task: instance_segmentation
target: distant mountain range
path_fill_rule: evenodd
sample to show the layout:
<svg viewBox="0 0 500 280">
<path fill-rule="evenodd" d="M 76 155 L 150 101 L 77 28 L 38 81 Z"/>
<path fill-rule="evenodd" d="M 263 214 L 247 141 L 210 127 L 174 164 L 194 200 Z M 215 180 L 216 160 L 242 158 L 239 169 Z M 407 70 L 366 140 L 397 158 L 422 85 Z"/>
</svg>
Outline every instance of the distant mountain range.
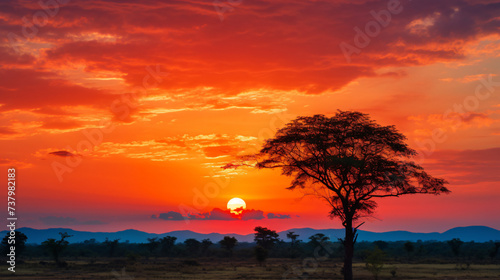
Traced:
<svg viewBox="0 0 500 280">
<path fill-rule="evenodd" d="M 32 243 L 39 244 L 49 238 L 59 238 L 59 232 L 66 232 L 73 236 L 67 240 L 73 243 L 77 243 L 94 238 L 96 241 L 101 242 L 108 238 L 111 240 L 118 239 L 122 242 L 128 241 L 132 243 L 142 243 L 147 242 L 147 238 L 170 236 L 177 237 L 177 242 L 182 242 L 190 237 L 199 240 L 207 238 L 215 242 L 219 241 L 225 236 L 235 236 L 239 242 L 253 242 L 253 234 L 242 235 L 238 234 L 223 234 L 217 233 L 203 234 L 187 230 L 181 231 L 175 231 L 159 234 L 149 233 L 131 229 L 117 232 L 97 232 L 77 231 L 66 228 L 36 229 L 30 228 L 20 228 L 19 230 L 28 236 L 28 243 Z M 486 242 L 492 240 L 500 240 L 500 231 L 486 226 L 470 226 L 466 227 L 456 227 L 442 233 L 435 232 L 431 233 L 417 233 L 406 231 L 402 231 L 374 232 L 359 230 L 359 234 L 358 241 L 399 241 L 403 240 L 414 241 L 420 240 L 425 241 L 433 240 L 440 241 L 450 240 L 454 238 L 459 238 L 464 241 Z M 299 235 L 299 239 L 307 241 L 309 237 L 317 233 L 322 233 L 330 238 L 333 242 L 344 236 L 344 229 L 323 229 L 301 228 L 297 228 L 279 232 L 280 238 L 286 240 L 286 236 L 287 232 L 292 231 Z M 1 231 L 1 236 L 5 236 L 8 231 Z"/>
</svg>

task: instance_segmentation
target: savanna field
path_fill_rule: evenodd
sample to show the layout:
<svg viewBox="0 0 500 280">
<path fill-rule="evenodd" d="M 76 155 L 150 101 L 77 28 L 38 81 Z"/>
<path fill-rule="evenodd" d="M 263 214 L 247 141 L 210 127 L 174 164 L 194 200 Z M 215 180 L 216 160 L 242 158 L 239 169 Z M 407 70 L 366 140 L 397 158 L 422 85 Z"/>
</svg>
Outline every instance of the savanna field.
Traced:
<svg viewBox="0 0 500 280">
<path fill-rule="evenodd" d="M 255 243 L 237 243 L 232 237 L 227 237 L 215 244 L 206 239 L 201 242 L 191 239 L 176 243 L 174 237 L 166 237 L 162 239 L 151 238 L 148 243 L 121 243 L 117 240 L 101 242 L 90 240 L 80 243 L 71 243 L 60 250 L 55 262 L 53 251 L 48 249 L 47 245 L 27 245 L 24 251 L 22 260 L 17 262 L 15 275 L 5 269 L 0 274 L 0 278 L 8 279 L 178 279 L 343 279 L 343 246 L 338 242 L 331 242 L 322 233 L 310 237 L 308 242 L 277 242 L 264 257 L 260 257 Z M 499 242 L 461 242 L 458 238 L 450 241 L 440 242 L 434 241 L 358 242 L 353 267 L 354 279 L 500 279 Z"/>
<path fill-rule="evenodd" d="M 68 266 L 63 269 L 58 268 L 53 264 L 42 264 L 38 261 L 29 261 L 19 266 L 15 276 L 5 270 L 1 271 L 0 278 L 5 279 L 33 280 L 38 279 L 77 279 L 120 279 L 125 280 L 134 279 L 138 280 L 157 279 L 205 279 L 209 280 L 244 279 L 254 280 L 263 279 L 343 279 L 341 272 L 342 262 L 329 260 L 316 263 L 304 264 L 303 260 L 277 259 L 269 259 L 265 265 L 261 266 L 253 260 L 234 259 L 233 261 L 201 258 L 185 260 L 160 258 L 154 260 L 141 260 L 132 262 L 125 259 L 109 259 L 68 261 Z M 500 264 L 472 264 L 468 269 L 457 268 L 456 264 L 415 264 L 393 263 L 388 262 L 381 273 L 378 279 L 446 279 L 450 280 L 461 279 L 489 280 L 500 279 Z M 355 263 L 354 267 L 355 279 L 374 279 L 373 275 L 365 269 L 365 263 Z M 395 271 L 394 277 L 391 271 Z"/>
</svg>

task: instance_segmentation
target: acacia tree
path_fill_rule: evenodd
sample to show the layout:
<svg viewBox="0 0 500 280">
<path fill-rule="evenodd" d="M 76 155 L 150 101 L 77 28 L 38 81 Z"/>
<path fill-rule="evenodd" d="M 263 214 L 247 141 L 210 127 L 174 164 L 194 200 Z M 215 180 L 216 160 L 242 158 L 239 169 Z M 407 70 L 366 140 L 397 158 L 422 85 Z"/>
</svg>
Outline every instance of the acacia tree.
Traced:
<svg viewBox="0 0 500 280">
<path fill-rule="evenodd" d="M 219 243 L 221 246 L 222 247 L 228 251 L 228 256 L 232 258 L 233 254 L 233 250 L 235 246 L 236 246 L 238 242 L 236 238 L 235 237 L 225 236 L 224 237 Z"/>
<path fill-rule="evenodd" d="M 254 240 L 257 244 L 254 250 L 257 259 L 261 265 L 262 265 L 268 256 L 269 250 L 279 241 L 279 237 L 278 233 L 274 230 L 269 229 L 265 227 L 258 226 L 255 227 Z"/>
<path fill-rule="evenodd" d="M 195 256 L 197 255 L 200 249 L 201 244 L 202 243 L 197 240 L 193 238 L 189 238 L 184 241 L 185 247 L 186 245 L 187 253 L 188 255 Z"/>
<path fill-rule="evenodd" d="M 161 242 L 160 241 L 158 237 L 155 237 L 151 238 L 147 238 L 148 243 L 146 243 L 146 246 L 149 251 L 150 255 L 154 255 L 154 254 L 156 250 L 159 246 Z"/>
<path fill-rule="evenodd" d="M 66 262 L 61 262 L 59 258 L 61 252 L 68 246 L 69 242 L 64 239 L 72 237 L 72 235 L 70 235 L 66 232 L 62 233 L 63 232 L 59 232 L 59 233 L 61 237 L 59 240 L 53 239 L 55 238 L 50 238 L 43 242 L 42 243 L 43 246 L 46 247 L 49 252 L 52 256 L 55 262 L 58 266 L 64 266 Z"/>
<path fill-rule="evenodd" d="M 267 250 L 269 250 L 273 247 L 275 243 L 279 241 L 279 236 L 275 230 L 272 230 L 265 227 L 257 226 L 256 228 L 255 226 L 254 240 L 257 244 L 261 246 Z"/>
<path fill-rule="evenodd" d="M 309 117 L 299 117 L 280 129 L 273 138 L 267 140 L 259 153 L 255 155 L 257 168 L 278 168 L 282 170 L 282 174 L 293 178 L 289 189 L 303 189 L 308 194 L 313 194 L 326 200 L 331 207 L 330 217 L 339 218 L 345 228 L 345 237 L 342 241 L 345 249 L 344 268 L 344 279 L 352 279 L 352 261 L 357 232 L 360 218 L 371 215 L 378 204 L 374 200 L 383 197 L 397 197 L 401 195 L 423 193 L 431 194 L 448 193 L 445 180 L 433 177 L 424 171 L 422 167 L 410 160 L 417 153 L 405 143 L 406 137 L 393 126 L 382 126 L 370 119 L 368 115 L 359 112 L 339 111 L 331 118 L 321 115 Z"/>
<path fill-rule="evenodd" d="M 175 243 L 177 239 L 176 237 L 169 236 L 165 236 L 159 240 L 160 242 L 161 247 L 161 251 L 164 256 L 167 256 L 172 253 L 171 252 L 175 245 Z"/>
<path fill-rule="evenodd" d="M 209 247 L 213 245 L 213 242 L 209 239 L 203 239 L 201 243 L 201 254 L 202 256 L 206 256 L 208 252 Z"/>
<path fill-rule="evenodd" d="M 460 261 L 459 260 L 460 253 L 460 249 L 464 242 L 462 241 L 458 238 L 454 238 L 451 240 L 447 241 L 447 242 L 451 248 L 457 260 L 457 266 L 458 266 Z"/>
<path fill-rule="evenodd" d="M 404 244 L 404 247 L 407 253 L 408 258 L 408 262 L 410 260 L 411 256 L 411 254 L 414 250 L 414 246 L 412 242 L 410 241 L 409 241 Z"/>
<path fill-rule="evenodd" d="M 108 255 L 109 257 L 113 257 L 117 248 L 119 244 L 119 240 L 121 239 L 109 240 L 107 237 L 103 243 L 104 245 L 108 250 Z"/>
<path fill-rule="evenodd" d="M 299 234 L 295 234 L 293 231 L 289 231 L 287 234 L 287 238 L 291 239 L 290 257 L 293 258 L 295 257 L 294 245 L 298 242 L 297 239 L 299 236 Z"/>
</svg>

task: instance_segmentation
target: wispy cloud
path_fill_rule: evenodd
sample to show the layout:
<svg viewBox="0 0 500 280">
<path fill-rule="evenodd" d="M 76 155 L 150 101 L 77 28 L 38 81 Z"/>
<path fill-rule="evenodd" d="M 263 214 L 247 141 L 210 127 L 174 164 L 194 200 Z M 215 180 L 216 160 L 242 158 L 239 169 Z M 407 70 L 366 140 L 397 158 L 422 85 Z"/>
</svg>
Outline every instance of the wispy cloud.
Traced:
<svg viewBox="0 0 500 280">
<path fill-rule="evenodd" d="M 68 151 L 62 150 L 58 151 L 56 151 L 48 153 L 51 155 L 62 157 L 71 157 L 75 156 L 75 154 Z"/>
<path fill-rule="evenodd" d="M 500 173 L 497 171 L 500 170 L 500 163 L 498 159 L 500 158 L 500 148 L 489 148 L 491 149 L 471 150 L 448 150 L 436 151 L 430 159 L 426 161 L 425 165 L 430 169 L 440 173 L 453 185 L 472 184 L 476 184 L 484 182 L 500 182 Z"/>
<path fill-rule="evenodd" d="M 178 212 L 172 211 L 165 213 L 161 213 L 157 215 L 152 215 L 151 218 L 171 221 L 190 220 L 224 220 L 228 221 L 235 220 L 259 220 L 267 218 L 268 219 L 287 219 L 291 218 L 290 215 L 284 214 L 267 213 L 265 216 L 263 210 L 247 209 L 241 209 L 238 215 L 229 210 L 225 210 L 217 208 L 215 208 L 210 211 L 203 213 L 189 213 L 185 215 L 185 216 Z"/>
<path fill-rule="evenodd" d="M 168 137 L 159 139 L 143 141 L 136 141 L 125 143 L 119 143 L 107 142 L 103 143 L 96 148 L 95 156 L 102 157 L 107 157 L 113 155 L 121 155 L 131 158 L 143 158 L 155 161 L 166 161 L 202 158 L 210 159 L 235 156 L 249 148 L 254 147 L 257 143 L 257 138 L 252 136 L 220 134 L 213 134 L 187 135 L 188 134 L 176 137 Z"/>
</svg>

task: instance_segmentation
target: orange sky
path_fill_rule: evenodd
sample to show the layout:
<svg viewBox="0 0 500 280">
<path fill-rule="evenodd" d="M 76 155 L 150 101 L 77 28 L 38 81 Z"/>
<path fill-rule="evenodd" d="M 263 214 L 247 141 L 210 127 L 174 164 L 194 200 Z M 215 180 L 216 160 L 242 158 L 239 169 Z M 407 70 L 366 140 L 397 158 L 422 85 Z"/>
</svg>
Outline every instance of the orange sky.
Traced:
<svg viewBox="0 0 500 280">
<path fill-rule="evenodd" d="M 328 218 L 328 207 L 321 201 L 286 190 L 291 178 L 280 176 L 279 171 L 220 168 L 238 155 L 257 151 L 262 142 L 288 121 L 300 115 L 326 114 L 330 116 L 338 110 L 357 110 L 369 114 L 382 125 L 394 125 L 409 138 L 409 145 L 422 152 L 419 161 L 431 174 L 448 179 L 451 195 L 380 199 L 378 211 L 362 227 L 366 230 L 443 231 L 455 226 L 484 225 L 500 229 L 498 217 L 500 193 L 500 71 L 499 0 L 467 1 L 370 1 L 366 0 L 314 1 L 275 0 L 271 1 L 140 1 L 51 1 L 46 8 L 36 2 L 19 0 L 0 2 L 0 174 L 6 174 L 9 167 L 17 168 L 19 225 L 37 228 L 62 227 L 95 231 L 112 231 L 133 228 L 150 232 L 165 232 L 182 229 L 204 232 L 225 232 L 248 233 L 257 225 L 283 230 L 301 227 L 340 228 L 340 222 Z M 225 209 L 227 201 L 233 197 L 244 198 L 250 211 L 248 220 L 226 220 L 223 212 L 215 215 L 214 208 Z M 183 220 L 167 214 L 185 209 L 209 214 L 203 219 Z"/>
</svg>

